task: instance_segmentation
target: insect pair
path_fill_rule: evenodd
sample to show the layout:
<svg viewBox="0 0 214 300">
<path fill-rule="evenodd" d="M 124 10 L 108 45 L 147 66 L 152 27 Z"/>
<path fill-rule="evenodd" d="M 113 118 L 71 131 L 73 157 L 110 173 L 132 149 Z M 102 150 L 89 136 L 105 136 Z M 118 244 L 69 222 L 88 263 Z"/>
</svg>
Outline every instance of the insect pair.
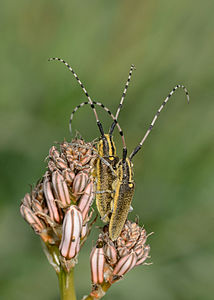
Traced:
<svg viewBox="0 0 214 300">
<path fill-rule="evenodd" d="M 184 90 L 187 97 L 187 101 L 189 102 L 189 95 L 187 89 L 182 85 L 176 85 L 163 102 L 154 117 L 149 127 L 140 143 L 135 147 L 130 156 L 127 156 L 127 149 L 123 132 L 117 120 L 125 98 L 134 67 L 133 65 L 131 66 L 128 78 L 115 117 L 106 106 L 99 102 L 92 101 L 87 91 L 73 69 L 63 60 L 59 58 L 50 58 L 49 60 L 55 60 L 64 63 L 74 76 L 80 85 L 88 100 L 87 102 L 83 102 L 75 108 L 71 114 L 69 126 L 72 133 L 72 129 L 71 125 L 74 113 L 81 107 L 87 104 L 90 105 L 94 113 L 101 136 L 97 145 L 97 150 L 98 154 L 94 165 L 96 181 L 96 204 L 101 217 L 104 221 L 109 223 L 109 235 L 112 240 L 116 240 L 120 234 L 128 215 L 130 209 L 135 187 L 135 183 L 133 179 L 133 165 L 132 160 L 141 148 L 152 129 L 161 111 L 170 98 L 178 88 L 182 88 Z M 102 107 L 111 117 L 113 121 L 108 134 L 104 133 L 103 127 L 98 117 L 95 105 Z M 113 139 L 113 133 L 116 125 L 121 136 L 123 145 L 123 149 L 122 160 L 116 154 L 116 148 Z"/>
</svg>

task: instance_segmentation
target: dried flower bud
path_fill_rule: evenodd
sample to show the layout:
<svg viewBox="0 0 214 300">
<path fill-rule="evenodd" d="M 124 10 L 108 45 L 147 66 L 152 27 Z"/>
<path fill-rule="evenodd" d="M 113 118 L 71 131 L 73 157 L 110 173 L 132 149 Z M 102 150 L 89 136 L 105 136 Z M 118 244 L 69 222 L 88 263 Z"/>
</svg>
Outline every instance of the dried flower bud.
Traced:
<svg viewBox="0 0 214 300">
<path fill-rule="evenodd" d="M 73 205 L 66 211 L 65 216 L 63 222 L 62 233 L 62 237 L 61 242 L 59 248 L 62 256 L 68 259 L 74 258 L 78 253 L 80 248 L 80 239 L 82 228 L 83 221 L 81 212 L 80 211 L 77 206 Z"/>
</svg>

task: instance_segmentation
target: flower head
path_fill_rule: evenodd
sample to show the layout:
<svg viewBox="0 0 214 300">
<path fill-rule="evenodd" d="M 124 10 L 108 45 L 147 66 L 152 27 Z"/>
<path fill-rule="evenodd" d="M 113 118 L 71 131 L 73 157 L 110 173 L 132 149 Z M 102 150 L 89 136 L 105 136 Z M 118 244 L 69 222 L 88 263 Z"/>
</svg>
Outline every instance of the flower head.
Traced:
<svg viewBox="0 0 214 300">
<path fill-rule="evenodd" d="M 104 226 L 103 231 L 99 236 L 96 244 L 93 248 L 91 252 L 90 263 L 91 269 L 92 289 L 91 296 L 99 298 L 103 293 L 103 286 L 107 284 L 111 285 L 112 284 L 120 279 L 129 271 L 136 266 L 143 264 L 148 257 L 149 259 L 150 246 L 145 244 L 148 236 L 145 229 L 139 226 L 136 222 L 132 222 L 127 220 L 119 237 L 113 242 L 109 237 L 107 226 Z"/>
<path fill-rule="evenodd" d="M 60 151 L 53 145 L 49 152 L 48 169 L 42 178 L 31 192 L 26 194 L 21 204 L 20 209 L 21 214 L 48 247 L 51 245 L 57 246 L 59 250 L 59 259 L 63 261 L 75 259 L 78 254 L 81 247 L 90 231 L 90 225 L 88 224 L 91 218 L 90 210 L 94 197 L 93 178 L 91 174 L 92 170 L 91 162 L 93 158 L 93 148 L 90 143 L 86 143 L 81 139 L 76 139 L 69 143 L 64 141 L 60 146 Z"/>
</svg>

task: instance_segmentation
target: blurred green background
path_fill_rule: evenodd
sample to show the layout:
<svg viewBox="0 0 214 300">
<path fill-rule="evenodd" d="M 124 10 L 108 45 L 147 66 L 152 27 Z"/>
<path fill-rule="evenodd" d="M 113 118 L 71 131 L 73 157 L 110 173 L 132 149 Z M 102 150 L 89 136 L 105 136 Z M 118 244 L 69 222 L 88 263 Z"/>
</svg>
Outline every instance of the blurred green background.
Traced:
<svg viewBox="0 0 214 300">
<path fill-rule="evenodd" d="M 134 211 L 129 215 L 133 220 L 137 214 L 147 230 L 156 232 L 149 240 L 153 265 L 136 267 L 120 282 L 112 286 L 104 299 L 146 299 L 150 300 L 199 299 L 208 300 L 214 298 L 214 244 L 213 240 L 214 218 L 214 184 L 214 124 L 214 66 L 213 62 L 214 36 L 214 1 L 172 0 L 129 1 L 125 0 L 55 1 L 2 0 L 0 16 L 1 36 L 0 124 L 1 132 L 0 163 L 1 167 L 0 234 L 1 243 L 0 252 L 0 299 L 9 300 L 29 299 L 54 300 L 59 299 L 57 281 L 54 271 L 48 264 L 42 251 L 39 239 L 19 215 L 19 205 L 23 196 L 44 172 L 46 165 L 44 161 L 53 142 L 69 138 L 68 122 L 72 109 L 86 98 L 72 75 L 62 64 L 46 60 L 53 56 L 64 58 L 73 66 L 94 100 L 101 101 L 115 112 L 126 82 L 130 65 L 135 64 L 137 69 L 134 73 L 119 121 L 125 133 L 129 154 L 141 139 L 162 101 L 176 84 L 182 83 L 189 89 L 191 100 L 187 106 L 184 91 L 178 91 L 162 113 L 144 147 L 134 159 L 136 191 L 133 203 Z M 98 232 L 97 228 L 80 254 L 75 276 L 78 298 L 90 291 L 89 252 Z M 99 136 L 94 117 L 89 107 L 84 107 L 74 118 L 74 127 L 89 141 Z M 112 120 L 100 111 L 101 118 L 107 130 Z M 119 154 L 121 154 L 121 140 L 115 129 L 115 138 Z"/>
</svg>

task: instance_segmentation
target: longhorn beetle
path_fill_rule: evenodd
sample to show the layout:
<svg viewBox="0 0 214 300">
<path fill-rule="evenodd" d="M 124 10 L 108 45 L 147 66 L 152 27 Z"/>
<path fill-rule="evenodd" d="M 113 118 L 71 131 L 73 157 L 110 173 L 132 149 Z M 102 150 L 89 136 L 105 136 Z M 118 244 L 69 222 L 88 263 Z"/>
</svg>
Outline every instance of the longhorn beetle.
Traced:
<svg viewBox="0 0 214 300">
<path fill-rule="evenodd" d="M 182 88 L 185 92 L 187 97 L 187 101 L 189 102 L 189 95 L 187 89 L 182 85 L 176 85 L 163 102 L 157 112 L 143 138 L 140 143 L 136 146 L 128 158 L 127 155 L 127 149 L 125 143 L 125 139 L 122 131 L 116 119 L 112 114 L 109 109 L 99 102 L 92 102 L 87 92 L 79 79 L 72 69 L 67 63 L 60 59 L 54 58 L 53 60 L 58 60 L 64 63 L 74 75 L 78 81 L 89 100 L 90 101 L 86 103 L 91 105 L 91 107 L 94 111 L 98 126 L 101 133 L 101 138 L 105 140 L 105 137 L 102 126 L 98 118 L 94 105 L 95 104 L 99 105 L 107 111 L 113 119 L 113 122 L 110 130 L 109 137 L 110 137 L 113 131 L 115 126 L 117 126 L 123 141 L 123 156 L 121 160 L 117 163 L 116 168 L 116 178 L 112 185 L 114 192 L 112 206 L 113 211 L 110 217 L 109 230 L 109 235 L 112 240 L 116 240 L 120 233 L 123 227 L 127 217 L 130 208 L 131 202 L 133 197 L 135 184 L 133 178 L 133 168 L 132 159 L 137 153 L 141 148 L 152 129 L 159 115 L 163 108 L 170 98 L 178 88 Z"/>
<path fill-rule="evenodd" d="M 123 158 L 117 163 L 116 168 L 116 178 L 112 184 L 112 188 L 114 192 L 113 199 L 111 203 L 112 207 L 112 213 L 110 217 L 109 228 L 109 235 L 112 240 L 116 240 L 120 233 L 123 227 L 127 217 L 133 197 L 135 185 L 133 178 L 133 169 L 132 158 L 136 155 L 143 145 L 148 136 L 152 129 L 159 115 L 163 108 L 170 98 L 178 88 L 184 89 L 187 99 L 189 104 L 189 94 L 185 86 L 181 85 L 176 85 L 172 90 L 165 99 L 155 115 L 149 127 L 140 143 L 136 146 L 128 158 L 127 155 L 127 150 L 123 151 Z M 112 115 L 108 108 L 103 105 L 102 103 L 93 101 L 94 104 L 100 106 L 109 113 L 112 118 Z M 115 126 L 117 120 L 115 118 L 112 124 L 109 134 L 110 138 Z"/>
<path fill-rule="evenodd" d="M 111 172 L 110 167 L 111 166 L 115 171 L 119 158 L 116 154 L 116 149 L 115 145 L 113 141 L 113 136 L 112 136 L 116 123 L 117 122 L 113 122 L 114 126 L 109 127 L 109 133 L 105 135 L 105 140 L 101 137 L 97 145 L 98 153 L 98 157 L 96 163 L 96 176 L 97 180 L 96 189 L 97 193 L 96 198 L 96 204 L 101 217 L 104 222 L 109 222 L 109 213 L 111 212 L 112 192 L 112 185 L 116 177 L 116 172 Z M 107 108 L 101 103 L 93 101 L 93 103 L 100 106 L 106 110 L 114 120 L 117 120 L 125 98 L 130 80 L 131 80 L 132 73 L 135 68 L 133 64 L 131 66 L 128 77 L 115 117 L 112 114 L 108 108 Z M 80 108 L 89 103 L 87 102 L 83 102 L 75 107 L 71 114 L 69 125 L 70 131 L 72 135 L 72 126 L 71 126 L 74 114 Z M 110 164 L 110 166 L 106 164 L 106 160 Z"/>
<path fill-rule="evenodd" d="M 71 125 L 74 113 L 81 107 L 86 104 L 90 104 L 91 108 L 93 109 L 99 130 L 101 134 L 97 147 L 98 151 L 98 156 L 95 162 L 95 177 L 97 178 L 96 189 L 96 204 L 101 217 L 104 222 L 109 222 L 109 214 L 111 210 L 112 194 L 112 185 L 116 177 L 116 172 L 114 171 L 119 160 L 119 158 L 116 154 L 116 148 L 112 137 L 113 129 L 111 135 L 104 133 L 102 125 L 98 118 L 98 116 L 94 106 L 98 102 L 93 102 L 89 96 L 85 88 L 75 72 L 65 61 L 59 58 L 51 58 L 48 60 L 56 60 L 64 63 L 67 67 L 73 74 L 77 80 L 88 99 L 88 102 L 84 102 L 79 105 L 75 108 L 71 114 L 69 125 L 70 131 L 72 135 L 72 129 Z M 116 113 L 116 118 L 111 113 L 109 109 L 105 110 L 110 114 L 114 121 L 114 128 L 117 122 L 115 121 L 118 117 L 124 101 L 133 70 L 135 69 L 134 65 L 131 65 L 128 78 Z M 123 145 L 123 149 L 126 149 L 125 140 L 124 135 L 118 123 L 117 125 L 120 134 L 122 138 Z M 99 105 L 102 106 L 102 104 Z"/>
</svg>

